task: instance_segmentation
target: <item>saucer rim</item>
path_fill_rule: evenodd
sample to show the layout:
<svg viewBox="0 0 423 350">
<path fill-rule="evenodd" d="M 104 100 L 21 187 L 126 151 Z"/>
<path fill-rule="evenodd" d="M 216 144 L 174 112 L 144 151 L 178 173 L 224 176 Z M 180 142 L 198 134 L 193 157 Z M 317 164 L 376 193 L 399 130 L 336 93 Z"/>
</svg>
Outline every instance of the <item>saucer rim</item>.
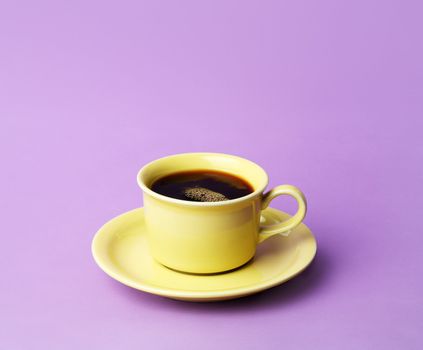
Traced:
<svg viewBox="0 0 423 350">
<path fill-rule="evenodd" d="M 193 291 L 159 287 L 151 284 L 136 282 L 114 271 L 113 268 L 109 267 L 110 263 L 103 258 L 99 249 L 100 241 L 106 230 L 118 220 L 125 216 L 130 216 L 137 212 L 144 214 L 144 208 L 140 207 L 128 211 L 114 217 L 101 226 L 94 235 L 91 245 L 91 252 L 96 263 L 100 268 L 104 272 L 110 277 L 127 286 L 144 292 L 169 298 L 181 300 L 190 300 L 194 301 L 205 300 L 215 300 L 230 299 L 257 293 L 274 287 L 284 283 L 300 274 L 309 266 L 316 256 L 317 250 L 317 242 L 315 237 L 309 228 L 303 223 L 306 227 L 312 240 L 309 244 L 309 254 L 305 255 L 307 260 L 301 268 L 281 279 L 279 274 L 268 280 L 256 284 L 240 287 L 221 290 L 209 291 Z M 275 208 L 269 208 L 265 210 L 275 210 L 281 213 L 290 215 L 280 210 Z M 175 271 L 175 274 L 182 273 Z M 285 270 L 284 274 L 288 273 Z M 226 272 L 229 274 L 233 272 Z"/>
</svg>

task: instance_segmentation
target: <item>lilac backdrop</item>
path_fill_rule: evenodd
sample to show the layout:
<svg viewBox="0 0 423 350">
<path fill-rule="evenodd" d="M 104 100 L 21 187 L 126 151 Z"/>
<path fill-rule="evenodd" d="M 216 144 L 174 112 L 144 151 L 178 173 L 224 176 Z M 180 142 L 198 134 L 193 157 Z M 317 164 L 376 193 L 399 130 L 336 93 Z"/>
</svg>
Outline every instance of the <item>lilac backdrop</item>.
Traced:
<svg viewBox="0 0 423 350">
<path fill-rule="evenodd" d="M 423 345 L 422 220 L 423 98 L 423 28 L 421 16 L 423 7 L 419 1 L 151 1 L 1 1 L 0 5 L 0 83 L 1 229 L 0 349 L 274 349 L 421 349 Z M 161 156 L 188 151 L 218 151 L 247 157 L 268 169 L 272 185 L 289 182 L 302 188 L 310 201 L 306 222 L 318 238 L 319 254 L 310 268 L 291 282 L 255 296 L 223 303 L 193 304 L 167 300 L 124 287 L 101 272 L 91 258 L 90 242 L 98 227 L 114 216 L 141 205 L 141 197 L 134 178 L 140 166 Z M 272 205 L 293 212 L 293 202 L 279 198 Z"/>
</svg>

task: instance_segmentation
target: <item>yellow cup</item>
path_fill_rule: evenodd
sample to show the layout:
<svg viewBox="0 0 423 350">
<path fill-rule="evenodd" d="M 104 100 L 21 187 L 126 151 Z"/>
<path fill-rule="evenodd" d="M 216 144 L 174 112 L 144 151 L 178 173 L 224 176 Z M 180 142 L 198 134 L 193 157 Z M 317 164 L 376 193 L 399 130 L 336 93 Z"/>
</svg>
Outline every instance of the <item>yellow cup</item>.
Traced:
<svg viewBox="0 0 423 350">
<path fill-rule="evenodd" d="M 137 181 L 143 192 L 145 219 L 149 246 L 152 256 L 160 263 L 175 270 L 192 273 L 215 273 L 234 269 L 246 263 L 254 256 L 257 244 L 274 235 L 288 232 L 301 223 L 306 213 L 306 200 L 302 192 L 296 187 L 289 185 L 278 186 L 265 193 L 263 193 L 268 183 L 268 176 L 260 166 L 248 160 L 235 156 L 216 153 L 185 153 L 161 158 L 146 165 L 138 172 Z M 241 198 L 218 202 L 199 202 L 180 200 L 158 194 L 150 189 L 153 182 L 159 178 L 177 172 L 201 169 L 223 171 L 245 179 L 253 186 L 254 192 Z M 295 198 L 298 203 L 298 210 L 294 216 L 283 222 L 268 226 L 260 226 L 261 211 L 267 207 L 272 199 L 280 195 L 289 195 Z"/>
</svg>

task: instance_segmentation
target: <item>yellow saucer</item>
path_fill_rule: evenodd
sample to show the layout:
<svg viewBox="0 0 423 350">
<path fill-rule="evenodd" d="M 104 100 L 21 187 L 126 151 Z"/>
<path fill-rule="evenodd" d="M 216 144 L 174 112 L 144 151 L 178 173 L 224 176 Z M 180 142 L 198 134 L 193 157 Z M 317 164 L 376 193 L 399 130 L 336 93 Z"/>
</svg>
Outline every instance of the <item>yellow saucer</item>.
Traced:
<svg viewBox="0 0 423 350">
<path fill-rule="evenodd" d="M 180 273 L 167 268 L 157 262 L 150 256 L 146 239 L 143 208 L 139 208 L 123 214 L 106 223 L 96 234 L 92 243 L 92 253 L 96 262 L 104 272 L 121 283 L 142 291 L 174 299 L 199 302 L 231 299 L 253 294 L 280 284 L 292 278 L 304 270 L 314 258 L 317 248 L 315 238 L 307 227 L 302 223 L 287 236 L 277 235 L 265 241 L 258 246 L 255 258 L 240 268 L 226 273 L 209 275 L 197 275 Z M 271 224 L 286 219 L 289 215 L 276 209 L 268 208 L 263 213 L 265 224 Z"/>
</svg>

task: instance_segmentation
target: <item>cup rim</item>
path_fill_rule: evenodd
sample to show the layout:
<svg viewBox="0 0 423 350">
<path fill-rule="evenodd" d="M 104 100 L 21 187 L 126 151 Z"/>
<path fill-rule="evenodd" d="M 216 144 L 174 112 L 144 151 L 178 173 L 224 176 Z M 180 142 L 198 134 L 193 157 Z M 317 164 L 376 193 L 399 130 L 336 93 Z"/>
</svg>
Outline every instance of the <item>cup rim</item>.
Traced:
<svg viewBox="0 0 423 350">
<path fill-rule="evenodd" d="M 137 173 L 137 182 L 142 191 L 159 200 L 180 205 L 194 207 L 219 207 L 228 206 L 242 202 L 247 201 L 263 192 L 269 183 L 268 176 L 264 169 L 257 164 L 245 158 L 233 155 L 223 153 L 205 152 L 189 152 L 187 153 L 182 153 L 170 155 L 156 159 L 144 165 Z M 237 198 L 224 201 L 214 202 L 199 202 L 182 200 L 162 195 L 150 189 L 141 179 L 142 175 L 148 167 L 156 162 L 175 157 L 184 156 L 193 156 L 191 155 L 206 156 L 216 156 L 234 159 L 240 161 L 247 162 L 256 167 L 262 172 L 264 180 L 264 184 L 248 195 Z"/>
</svg>

